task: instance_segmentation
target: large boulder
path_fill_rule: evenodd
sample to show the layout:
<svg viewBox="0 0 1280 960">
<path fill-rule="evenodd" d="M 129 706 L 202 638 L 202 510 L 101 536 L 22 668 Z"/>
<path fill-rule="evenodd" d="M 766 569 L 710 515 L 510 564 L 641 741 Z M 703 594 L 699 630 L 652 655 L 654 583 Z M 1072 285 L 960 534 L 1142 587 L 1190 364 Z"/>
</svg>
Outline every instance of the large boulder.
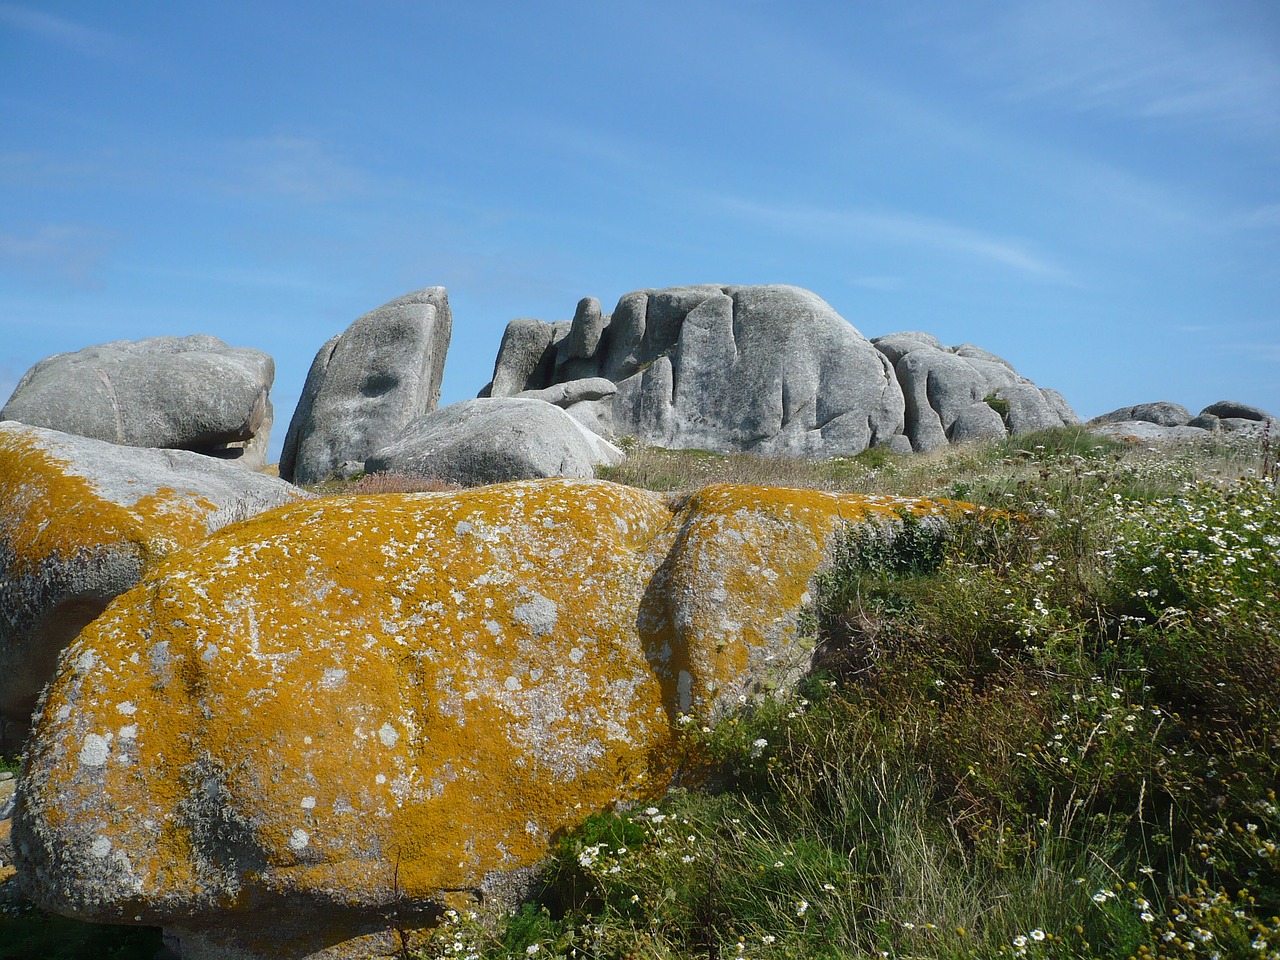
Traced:
<svg viewBox="0 0 1280 960">
<path fill-rule="evenodd" d="M 1104 424 L 1140 421 L 1167 427 L 1184 426 L 1190 423 L 1194 417 L 1187 408 L 1175 403 L 1164 401 L 1158 401 L 1119 408 L 1110 412 L 1091 419 L 1088 423 L 1090 427 Z"/>
<path fill-rule="evenodd" d="M 114 342 L 45 358 L 25 373 L 0 414 L 0 418 L 124 445 L 189 450 L 259 469 L 264 467 L 273 412 L 268 396 L 274 377 L 274 362 L 268 354 L 254 349 L 229 346 L 215 336 L 197 335 Z"/>
<path fill-rule="evenodd" d="M 133 587 L 145 572 L 167 556 L 231 522 L 306 495 L 282 481 L 190 452 L 128 447 L 11 422 L 0 422 L 0 737 L 8 749 L 21 742 L 41 688 L 53 674 L 57 654 L 118 595 Z"/>
<path fill-rule="evenodd" d="M 389 949 L 465 897 L 501 901 L 519 892 L 555 835 L 598 809 L 659 796 L 669 783 L 674 730 L 682 714 L 710 720 L 745 698 L 764 696 L 805 667 L 812 649 L 796 627 L 811 582 L 837 527 L 904 508 L 935 514 L 955 505 L 731 486 L 710 487 L 673 509 L 654 494 L 598 481 L 551 480 L 499 485 L 451 493 L 329 498 L 261 515 L 166 561 L 86 629 L 63 655 L 28 750 L 13 833 L 22 883 L 40 905 L 86 919 L 161 925 L 186 960 L 366 956 Z"/>
<path fill-rule="evenodd" d="M 860 333 L 814 293 L 791 286 L 702 286 L 635 291 L 622 297 L 611 315 L 603 317 L 595 300 L 582 300 L 573 321 L 563 325 L 514 320 L 502 342 L 490 391 L 493 396 L 513 395 L 570 380 L 607 379 L 617 387 L 607 417 L 594 408 L 583 422 L 661 446 L 813 457 L 858 453 L 870 446 L 887 443 L 902 430 L 903 400 L 890 364 Z"/>
<path fill-rule="evenodd" d="M 593 478 L 596 466 L 617 464 L 624 458 L 620 450 L 576 421 L 558 407 L 541 399 L 521 398 L 477 398 L 443 408 L 414 421 L 364 463 L 367 473 L 389 472 L 436 478 L 468 486 L 517 480 L 559 477 Z"/>
<path fill-rule="evenodd" d="M 287 433 L 280 461 L 280 477 L 303 485 L 358 471 L 366 458 L 386 443 L 410 422 L 437 408 L 445 359 L 451 336 L 452 316 L 444 287 L 430 287 L 400 297 L 358 318 L 342 334 L 329 340 L 315 356 Z"/>
<path fill-rule="evenodd" d="M 1032 381 L 1017 374 L 1009 363 L 998 356 L 968 344 L 949 349 L 927 335 L 913 332 L 887 335 L 873 342 L 892 361 L 905 399 L 905 432 L 915 452 L 924 452 L 951 443 L 982 439 L 995 439 L 1079 423 L 1076 416 L 1059 392 L 1039 388 Z"/>
</svg>

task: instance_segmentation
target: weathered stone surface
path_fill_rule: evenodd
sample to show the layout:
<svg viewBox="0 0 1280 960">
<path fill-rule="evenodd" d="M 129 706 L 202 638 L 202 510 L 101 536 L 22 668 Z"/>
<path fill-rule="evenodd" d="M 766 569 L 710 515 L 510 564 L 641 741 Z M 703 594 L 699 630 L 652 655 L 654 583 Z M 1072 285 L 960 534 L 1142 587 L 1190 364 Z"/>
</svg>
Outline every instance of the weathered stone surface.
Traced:
<svg viewBox="0 0 1280 960">
<path fill-rule="evenodd" d="M 557 344 L 569 333 L 569 323 L 557 324 L 531 318 L 520 318 L 509 322 L 502 338 L 488 395 L 495 398 L 513 396 L 528 390 L 541 389 L 551 385 L 554 376 Z"/>
<path fill-rule="evenodd" d="M 516 397 L 540 400 L 563 408 L 567 408 L 580 402 L 599 400 L 611 397 L 617 392 L 616 384 L 606 379 L 597 377 L 558 383 L 543 389 L 522 391 Z"/>
<path fill-rule="evenodd" d="M 1026 378 L 1019 376 L 1005 360 L 969 344 L 953 349 L 928 345 L 920 334 L 910 333 L 878 338 L 876 345 L 889 356 L 898 356 L 894 367 L 905 398 L 905 431 L 915 451 L 924 452 L 952 442 L 1001 437 L 1078 423 L 1078 419 L 1061 394 L 1040 388 Z"/>
<path fill-rule="evenodd" d="M 871 342 L 879 350 L 887 356 L 892 364 L 896 364 L 906 353 L 923 346 L 946 351 L 947 347 L 934 335 L 917 331 L 904 331 L 873 338 Z"/>
<path fill-rule="evenodd" d="M 599 481 L 533 481 L 452 493 L 330 498 L 260 515 L 167 560 L 80 635 L 62 658 L 31 744 L 13 832 L 22 883 L 47 908 L 88 918 L 164 925 L 189 960 L 211 957 L 366 957 L 389 928 L 427 925 L 432 907 L 495 887 L 542 861 L 554 833 L 622 800 L 648 800 L 665 790 L 677 716 L 714 717 L 743 697 L 763 696 L 803 668 L 810 651 L 795 627 L 809 584 L 837 526 L 905 507 L 930 514 L 956 508 L 943 503 L 726 486 L 707 488 L 672 512 L 656 495 Z"/>
<path fill-rule="evenodd" d="M 1188 425 L 1162 425 L 1144 420 L 1136 421 L 1114 421 L 1102 423 L 1090 423 L 1089 428 L 1092 432 L 1124 440 L 1147 441 L 1182 440 L 1204 438 L 1209 432 L 1200 427 Z"/>
<path fill-rule="evenodd" d="M 340 471 L 346 463 L 363 461 L 411 421 L 437 408 L 446 353 L 450 342 L 452 317 L 444 287 L 430 287 L 402 296 L 355 320 L 344 333 L 324 344 L 311 366 L 299 405 L 291 421 L 280 460 L 280 477 L 302 484 L 318 483 Z"/>
<path fill-rule="evenodd" d="M 274 377 L 274 363 L 268 354 L 251 348 L 230 347 L 214 336 L 199 335 L 114 342 L 46 358 L 26 372 L 0 414 L 0 418 L 123 445 L 189 450 L 259 469 L 264 466 L 272 416 L 269 393 Z"/>
<path fill-rule="evenodd" d="M 1237 419 L 1255 421 L 1277 420 L 1275 416 L 1259 408 L 1234 401 L 1224 400 L 1210 405 L 1201 411 L 1201 415 L 1210 415 L 1223 419 Z"/>
<path fill-rule="evenodd" d="M 127 447 L 11 422 L 0 423 L 0 716 L 9 746 L 21 741 L 40 690 L 53 673 L 56 656 L 115 597 L 135 585 L 143 573 L 161 559 L 226 524 L 306 495 L 289 484 L 190 452 Z"/>
<path fill-rule="evenodd" d="M 592 478 L 597 466 L 617 464 L 624 458 L 621 451 L 577 422 L 559 407 L 541 400 L 524 398 L 479 398 L 448 406 L 415 421 L 365 462 L 366 472 L 394 472 L 438 478 L 468 486 L 516 480 L 558 477 Z"/>
<path fill-rule="evenodd" d="M 1175 403 L 1160 401 L 1124 407 L 1096 417 L 1089 421 L 1090 426 L 1108 423 L 1117 423 L 1133 421 L 1143 421 L 1163 426 L 1181 426 L 1189 424 L 1192 420 L 1192 414 L 1184 407 Z"/>
</svg>

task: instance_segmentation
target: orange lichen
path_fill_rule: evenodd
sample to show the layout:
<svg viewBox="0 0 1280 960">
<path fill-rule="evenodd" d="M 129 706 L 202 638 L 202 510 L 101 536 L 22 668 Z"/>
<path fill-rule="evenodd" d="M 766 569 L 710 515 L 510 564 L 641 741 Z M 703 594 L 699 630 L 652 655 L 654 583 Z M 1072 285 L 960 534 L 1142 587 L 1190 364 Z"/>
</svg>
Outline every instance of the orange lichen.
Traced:
<svg viewBox="0 0 1280 960">
<path fill-rule="evenodd" d="M 69 461 L 58 458 L 35 436 L 11 431 L 0 433 L 0 503 L 7 505 L 0 513 L 0 541 L 6 542 L 13 555 L 10 577 L 30 576 L 45 560 L 55 557 L 69 558 L 79 553 L 110 546 L 135 550 L 143 566 L 207 535 L 205 517 L 217 507 L 211 502 L 192 493 L 164 488 L 140 495 L 129 505 L 105 498 L 91 480 L 75 474 Z"/>
<path fill-rule="evenodd" d="M 479 887 L 488 873 L 526 867 L 544 858 L 551 835 L 620 800 L 649 798 L 663 789 L 676 712 L 712 713 L 804 660 L 794 624 L 835 527 L 904 509 L 934 513 L 961 509 L 944 503 L 729 486 L 708 487 L 673 514 L 652 494 L 597 481 L 533 481 L 455 492 L 332 498 L 275 510 L 238 525 L 160 565 L 80 635 L 64 656 L 32 742 L 28 805 L 36 833 L 102 861 L 113 889 L 80 892 L 88 910 L 164 923 L 306 890 L 355 907 Z"/>
</svg>

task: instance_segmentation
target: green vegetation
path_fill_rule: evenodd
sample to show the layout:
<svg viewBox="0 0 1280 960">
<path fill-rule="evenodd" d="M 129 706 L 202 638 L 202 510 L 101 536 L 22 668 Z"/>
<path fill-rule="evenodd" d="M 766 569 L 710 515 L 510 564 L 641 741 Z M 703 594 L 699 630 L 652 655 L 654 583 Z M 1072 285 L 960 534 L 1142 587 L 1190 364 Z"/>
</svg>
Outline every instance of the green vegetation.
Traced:
<svg viewBox="0 0 1280 960">
<path fill-rule="evenodd" d="M 1157 453 L 1100 441 L 1076 430 L 849 468 L 848 483 L 881 492 L 957 494 L 1008 510 L 1008 520 L 957 523 L 943 540 L 923 524 L 909 524 L 893 537 L 876 530 L 850 531 L 838 542 L 805 621 L 819 642 L 820 670 L 790 699 L 761 702 L 713 727 L 685 723 L 682 786 L 651 807 L 598 814 L 558 845 L 535 902 L 496 924 L 477 914 L 451 914 L 421 957 L 765 958 L 1280 958 L 1280 491 L 1258 445 L 1174 447 Z M 730 473 L 734 458 L 666 454 L 664 488 L 680 488 L 673 478 Z"/>
<path fill-rule="evenodd" d="M 162 945 L 160 930 L 155 929 L 84 923 L 32 909 L 5 909 L 0 922 L 0 960 L 84 960 L 90 958 L 105 960 L 152 960 Z"/>
</svg>

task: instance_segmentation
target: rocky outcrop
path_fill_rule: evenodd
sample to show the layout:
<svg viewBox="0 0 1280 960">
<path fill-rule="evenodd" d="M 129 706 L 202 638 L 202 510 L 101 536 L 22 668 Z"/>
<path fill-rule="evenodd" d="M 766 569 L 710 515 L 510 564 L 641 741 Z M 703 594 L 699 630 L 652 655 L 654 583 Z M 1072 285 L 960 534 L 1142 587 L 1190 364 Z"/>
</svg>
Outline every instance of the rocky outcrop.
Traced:
<svg viewBox="0 0 1280 960">
<path fill-rule="evenodd" d="M 1061 394 L 1035 386 L 1001 358 L 969 343 L 952 348 L 924 332 L 900 332 L 868 341 L 816 295 L 792 286 L 738 287 L 694 286 L 632 292 L 622 297 L 613 313 L 605 316 L 594 298 L 581 300 L 572 321 L 549 323 L 525 318 L 511 322 L 502 340 L 492 381 L 481 396 L 535 396 L 559 404 L 583 424 L 604 436 L 629 435 L 657 446 L 804 457 L 858 454 L 869 446 L 886 446 L 899 451 L 928 450 L 945 443 L 1022 433 L 1079 422 Z M 602 382 L 614 385 L 613 393 L 574 401 L 572 386 Z"/>
<path fill-rule="evenodd" d="M 597 466 L 618 464 L 623 458 L 622 452 L 551 403 L 539 399 L 519 398 L 478 398 L 443 408 L 410 423 L 399 435 L 365 462 L 366 473 L 391 472 L 434 478 L 467 486 L 518 480 L 560 477 L 591 478 Z"/>
<path fill-rule="evenodd" d="M 442 906 L 511 895 L 546 855 L 551 837 L 598 809 L 660 795 L 669 782 L 674 728 L 681 713 L 711 720 L 745 697 L 765 696 L 806 667 L 812 649 L 796 628 L 808 586 L 838 526 L 907 509 L 931 515 L 957 509 L 953 504 L 730 486 L 709 487 L 674 508 L 654 494 L 598 481 L 553 480 L 500 485 L 452 493 L 328 498 L 268 513 L 228 529 L 162 564 L 83 632 L 63 656 L 30 745 L 13 830 L 22 883 L 44 907 L 84 918 L 163 925 L 185 958 L 356 957 L 393 946 L 392 932 L 428 925 Z"/>
<path fill-rule="evenodd" d="M 1211 404 L 1194 417 L 1184 406 L 1167 402 L 1155 402 L 1120 408 L 1092 419 L 1087 424 L 1094 432 L 1122 439 L 1152 441 L 1202 438 L 1211 433 L 1223 433 L 1241 436 L 1260 436 L 1267 432 L 1273 436 L 1280 434 L 1280 419 L 1262 409 L 1233 401 L 1225 400 Z"/>
<path fill-rule="evenodd" d="M 189 452 L 125 447 L 12 422 L 0 422 L 0 726 L 7 748 L 21 743 L 40 690 L 53 673 L 57 654 L 118 595 L 132 587 L 148 569 L 170 554 L 201 539 L 225 524 L 306 495 L 284 482 Z"/>
<path fill-rule="evenodd" d="M 255 349 L 230 347 L 216 337 L 199 335 L 113 342 L 43 359 L 24 375 L 0 414 L 0 421 L 9 420 L 122 445 L 188 450 L 258 469 L 264 467 L 273 412 L 268 395 L 275 375 L 272 357 Z"/>
<path fill-rule="evenodd" d="M 397 435 L 408 423 L 436 409 L 453 320 L 444 287 L 430 287 L 408 294 L 356 319 L 344 333 L 328 341 L 316 355 L 305 382 L 302 395 L 289 426 L 280 460 L 280 477 L 301 484 L 314 484 L 335 475 L 351 476 L 363 469 L 364 460 Z"/>
<path fill-rule="evenodd" d="M 872 341 L 893 364 L 905 398 L 905 433 L 914 451 L 923 452 L 948 444 L 980 439 L 997 438 L 1079 423 L 1061 393 L 1042 389 L 1018 374 L 1006 360 L 967 343 L 950 349 L 927 333 L 903 332 L 880 337 Z"/>
<path fill-rule="evenodd" d="M 814 293 L 790 286 L 695 286 L 633 292 L 622 297 L 613 313 L 605 317 L 594 299 L 581 301 L 571 323 L 554 324 L 524 319 L 512 322 L 503 339 L 488 392 L 495 397 L 548 389 L 560 384 L 606 379 L 616 390 L 607 406 L 600 396 L 579 420 L 604 433 L 631 435 L 658 446 L 817 457 L 861 451 L 901 433 L 903 401 L 890 366 L 869 342 Z M 574 416 L 579 404 L 567 403 L 565 408 Z"/>
</svg>

